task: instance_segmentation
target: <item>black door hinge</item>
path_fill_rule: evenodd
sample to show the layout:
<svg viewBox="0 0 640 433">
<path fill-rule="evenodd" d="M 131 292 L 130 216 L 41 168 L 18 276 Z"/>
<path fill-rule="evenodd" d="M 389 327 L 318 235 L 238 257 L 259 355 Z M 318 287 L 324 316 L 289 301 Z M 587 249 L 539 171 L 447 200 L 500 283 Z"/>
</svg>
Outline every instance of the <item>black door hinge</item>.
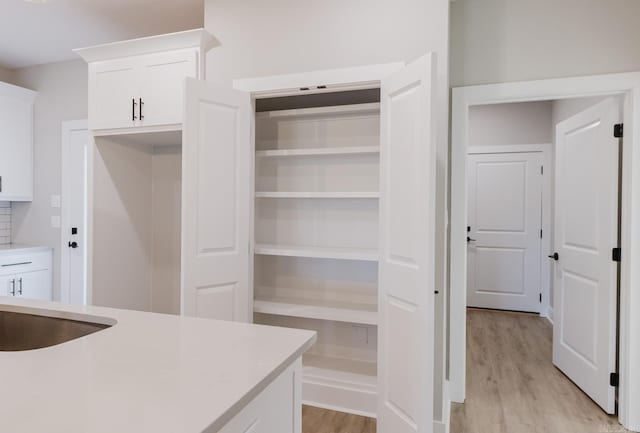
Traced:
<svg viewBox="0 0 640 433">
<path fill-rule="evenodd" d="M 620 262 L 621 260 L 621 248 L 617 247 L 612 249 L 612 260 L 616 262 Z"/>
<path fill-rule="evenodd" d="M 617 138 L 623 138 L 623 124 L 621 123 L 614 125 L 614 137 Z"/>
<path fill-rule="evenodd" d="M 542 303 L 542 293 L 540 293 L 539 296 L 539 302 Z"/>
<path fill-rule="evenodd" d="M 541 228 L 540 233 L 540 238 L 543 239 L 543 231 Z"/>
<path fill-rule="evenodd" d="M 544 166 L 541 166 L 541 175 L 545 174 L 544 173 Z"/>
<path fill-rule="evenodd" d="M 618 387 L 619 385 L 619 374 L 617 373 L 610 373 L 610 386 L 614 387 Z"/>
</svg>

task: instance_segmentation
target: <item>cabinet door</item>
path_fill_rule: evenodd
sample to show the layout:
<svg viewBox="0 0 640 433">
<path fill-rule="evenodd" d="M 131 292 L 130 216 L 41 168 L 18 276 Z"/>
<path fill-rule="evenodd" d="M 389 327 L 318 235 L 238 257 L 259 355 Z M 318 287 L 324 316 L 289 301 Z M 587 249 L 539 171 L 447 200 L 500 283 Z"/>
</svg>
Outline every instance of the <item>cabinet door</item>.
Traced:
<svg viewBox="0 0 640 433">
<path fill-rule="evenodd" d="M 52 287 L 51 274 L 49 270 L 40 270 L 38 271 L 28 272 L 15 275 L 16 296 L 22 298 L 42 300 L 52 300 Z"/>
<path fill-rule="evenodd" d="M 32 101 L 10 96 L 0 95 L 0 201 L 31 201 L 33 194 L 33 143 L 32 139 L 33 123 L 32 119 L 33 113 L 33 106 Z"/>
<path fill-rule="evenodd" d="M 90 129 L 95 130 L 108 129 L 129 128 L 137 125 L 139 113 L 138 105 L 141 94 L 139 83 L 139 71 L 137 67 L 138 63 L 136 58 L 90 63 L 89 70 L 89 113 Z"/>
<path fill-rule="evenodd" d="M 197 78 L 197 53 L 195 49 L 191 49 L 148 55 L 140 58 L 140 75 L 142 79 L 141 99 L 143 104 L 140 108 L 141 126 L 152 126 L 178 124 L 182 123 L 184 94 L 184 82 L 186 77 Z"/>
<path fill-rule="evenodd" d="M 433 428 L 434 292 L 435 218 L 435 192 L 436 170 L 433 104 L 434 58 L 429 54 L 382 81 L 381 94 L 381 195 L 380 202 L 379 335 L 378 382 L 379 386 L 378 431 L 388 433 L 430 433 Z"/>
<path fill-rule="evenodd" d="M 16 290 L 16 283 L 14 275 L 2 275 L 0 278 L 0 296 L 15 296 Z"/>
<path fill-rule="evenodd" d="M 251 102 L 247 93 L 193 79 L 186 79 L 186 108 L 183 127 L 182 208 L 182 313 L 186 315 L 226 320 L 249 321 L 251 317 L 249 290 L 249 253 L 251 162 L 250 124 Z"/>
</svg>

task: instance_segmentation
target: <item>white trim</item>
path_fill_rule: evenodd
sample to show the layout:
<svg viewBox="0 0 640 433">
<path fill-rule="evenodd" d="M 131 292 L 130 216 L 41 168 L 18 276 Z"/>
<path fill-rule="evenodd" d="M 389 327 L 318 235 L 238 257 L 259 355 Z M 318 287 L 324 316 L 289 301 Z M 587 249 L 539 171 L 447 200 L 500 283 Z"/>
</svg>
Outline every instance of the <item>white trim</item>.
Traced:
<svg viewBox="0 0 640 433">
<path fill-rule="evenodd" d="M 548 150 L 552 144 L 537 144 L 515 145 L 478 146 L 472 146 L 468 148 L 467 153 L 468 155 L 477 154 L 512 153 L 527 153 L 544 152 Z"/>
<path fill-rule="evenodd" d="M 545 143 L 541 144 L 513 145 L 481 146 L 472 146 L 468 148 L 467 155 L 490 154 L 519 153 L 542 153 L 542 163 L 545 168 L 542 184 L 542 200 L 541 207 L 542 211 L 541 226 L 543 233 L 540 252 L 541 259 L 540 264 L 540 281 L 541 285 L 540 289 L 543 301 L 539 306 L 538 312 L 542 317 L 546 317 L 550 303 L 551 294 L 550 285 L 550 275 L 551 269 L 547 255 L 548 257 L 552 248 L 551 239 L 552 215 L 551 211 L 552 203 L 552 179 L 551 160 L 553 147 L 553 143 Z"/>
<path fill-rule="evenodd" d="M 553 312 L 553 307 L 549 306 L 547 309 L 546 315 L 544 317 L 550 322 L 553 327 L 554 323 Z"/>
<path fill-rule="evenodd" d="M 440 421 L 434 419 L 434 424 L 433 433 L 449 433 L 450 431 L 451 405 L 451 401 L 449 397 L 450 393 L 450 383 L 447 379 L 443 383 L 443 419 Z"/>
<path fill-rule="evenodd" d="M 69 142 L 71 133 L 75 131 L 87 131 L 89 137 L 88 120 L 75 120 L 62 122 L 61 153 L 61 204 L 60 253 L 60 301 L 64 303 L 70 303 L 69 278 L 69 249 L 67 245 L 70 228 L 70 210 L 67 205 L 68 201 L 67 197 L 69 185 L 68 173 L 69 171 L 67 166 L 69 150 Z M 88 262 L 88 250 L 86 247 L 82 249 Z M 88 246 L 88 236 L 84 235 L 85 242 Z M 87 142 L 88 152 L 91 146 Z"/>
<path fill-rule="evenodd" d="M 466 359 L 466 231 L 466 166 L 465 162 L 468 138 L 468 112 L 471 105 L 563 99 L 575 97 L 625 95 L 625 142 L 623 154 L 622 227 L 622 251 L 620 334 L 620 360 L 619 421 L 630 430 L 640 430 L 640 369 L 630 367 L 640 365 L 640 340 L 636 337 L 640 331 L 640 292 L 632 289 L 640 285 L 640 269 L 632 264 L 640 262 L 640 226 L 631 222 L 640 220 L 640 135 L 637 130 L 640 120 L 640 72 L 625 73 L 466 87 L 453 89 L 452 98 L 451 203 L 451 246 L 450 255 L 451 318 L 450 323 L 451 346 L 450 350 L 452 390 L 452 401 L 463 402 L 465 397 Z"/>
<path fill-rule="evenodd" d="M 340 90 L 350 90 L 380 87 L 380 81 L 403 67 L 405 63 L 388 63 L 384 64 L 337 69 L 255 78 L 239 79 L 233 80 L 233 87 L 239 90 L 250 92 L 254 98 L 261 98 L 287 95 L 334 92 Z M 317 86 L 326 86 L 326 89 L 318 89 Z M 301 92 L 301 88 L 309 88 Z"/>
<path fill-rule="evenodd" d="M 89 63 L 99 61 L 103 61 L 117 58 L 121 58 L 190 48 L 202 48 L 203 58 L 205 53 L 215 46 L 220 44 L 216 39 L 204 29 L 189 30 L 110 43 L 94 46 L 74 49 L 73 51 Z"/>
</svg>

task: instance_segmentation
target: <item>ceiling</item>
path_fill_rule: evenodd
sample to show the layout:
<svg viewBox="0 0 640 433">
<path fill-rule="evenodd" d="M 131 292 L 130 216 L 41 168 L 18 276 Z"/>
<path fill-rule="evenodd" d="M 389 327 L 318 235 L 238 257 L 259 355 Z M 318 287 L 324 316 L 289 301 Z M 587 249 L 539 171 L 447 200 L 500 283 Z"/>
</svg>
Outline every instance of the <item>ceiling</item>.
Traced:
<svg viewBox="0 0 640 433">
<path fill-rule="evenodd" d="M 204 0 L 48 0 L 44 3 L 33 3 L 23 0 L 0 0 L 0 67 L 11 69 L 78 58 L 71 49 L 128 39 L 203 27 L 204 15 Z"/>
</svg>

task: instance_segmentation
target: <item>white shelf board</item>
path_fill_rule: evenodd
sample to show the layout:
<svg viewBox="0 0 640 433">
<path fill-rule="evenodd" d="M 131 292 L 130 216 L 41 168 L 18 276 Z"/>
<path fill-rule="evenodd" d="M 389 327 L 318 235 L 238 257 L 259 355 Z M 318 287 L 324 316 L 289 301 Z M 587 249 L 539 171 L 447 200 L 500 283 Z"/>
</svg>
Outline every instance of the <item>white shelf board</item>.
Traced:
<svg viewBox="0 0 640 433">
<path fill-rule="evenodd" d="M 336 248 L 308 246 L 277 245 L 269 244 L 256 244 L 254 252 L 259 255 L 287 256 L 292 257 L 322 258 L 327 259 L 355 260 L 364 261 L 378 261 L 378 249 L 348 248 Z"/>
<path fill-rule="evenodd" d="M 355 304 L 333 305 L 317 305 L 309 304 L 308 301 L 273 299 L 254 299 L 254 312 L 259 313 L 284 316 L 305 318 L 352 323 L 370 325 L 377 325 L 378 321 L 378 315 L 376 311 L 369 308 Z"/>
<path fill-rule="evenodd" d="M 379 114 L 380 110 L 380 103 L 366 103 L 364 104 L 357 104 L 334 106 L 317 107 L 297 109 L 268 111 L 256 113 L 256 118 L 290 118 L 303 117 L 326 116 L 330 117 L 337 116 L 341 116 L 353 114 Z"/>
<path fill-rule="evenodd" d="M 254 193 L 256 198 L 318 198 L 354 199 L 376 199 L 380 196 L 379 192 L 353 192 L 349 191 L 345 192 L 309 192 L 305 191 L 297 192 L 259 191 Z"/>
<path fill-rule="evenodd" d="M 288 157 L 311 156 L 342 155 L 375 154 L 380 153 L 380 146 L 352 146 L 350 147 L 336 147 L 297 149 L 280 149 L 256 151 L 256 157 Z"/>
</svg>

